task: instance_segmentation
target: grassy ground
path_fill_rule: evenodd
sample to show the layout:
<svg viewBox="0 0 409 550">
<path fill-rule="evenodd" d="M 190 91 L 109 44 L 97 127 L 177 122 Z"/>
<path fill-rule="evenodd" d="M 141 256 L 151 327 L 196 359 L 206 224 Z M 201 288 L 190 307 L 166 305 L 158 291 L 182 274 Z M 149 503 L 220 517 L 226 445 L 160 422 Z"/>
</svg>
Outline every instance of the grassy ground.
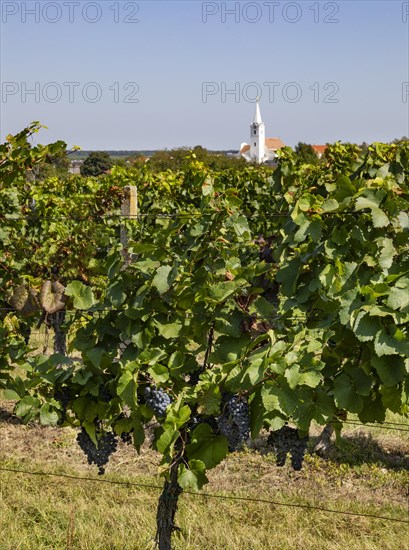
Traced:
<svg viewBox="0 0 409 550">
<path fill-rule="evenodd" d="M 344 511 L 379 515 L 408 520 L 409 448 L 409 434 L 399 431 L 348 426 L 342 448 L 333 448 L 327 461 L 312 455 L 307 456 L 305 467 L 300 473 L 294 472 L 288 467 L 277 468 L 263 438 L 255 444 L 257 448 L 233 454 L 210 474 L 210 482 L 204 492 L 240 496 L 323 507 Z M 153 548 L 156 507 L 160 489 L 78 480 L 68 478 L 27 475 L 0 470 L 0 550 L 39 549 L 129 550 Z M 256 502 L 225 500 L 184 494 L 180 499 L 177 521 L 180 530 L 174 537 L 175 549 L 255 550 L 288 549 L 409 550 L 409 525 L 365 517 L 357 517 Z M 145 445 L 138 456 L 132 447 L 121 445 L 108 466 L 106 476 L 98 478 L 95 468 L 89 467 L 75 440 L 76 432 L 71 429 L 21 425 L 10 414 L 10 403 L 0 403 L 0 468 L 5 468 L 58 473 L 115 481 L 127 481 L 161 486 L 161 481 L 157 476 L 158 456 Z M 389 417 L 388 421 L 405 422 L 401 417 Z"/>
</svg>

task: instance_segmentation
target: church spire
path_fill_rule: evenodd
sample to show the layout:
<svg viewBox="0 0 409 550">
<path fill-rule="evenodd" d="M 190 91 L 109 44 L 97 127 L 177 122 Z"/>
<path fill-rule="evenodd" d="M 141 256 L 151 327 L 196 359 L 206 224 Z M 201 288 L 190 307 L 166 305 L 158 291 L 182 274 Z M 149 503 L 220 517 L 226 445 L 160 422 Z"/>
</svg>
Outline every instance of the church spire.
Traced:
<svg viewBox="0 0 409 550">
<path fill-rule="evenodd" d="M 261 115 L 259 105 L 259 97 L 257 97 L 256 100 L 256 108 L 253 123 L 260 124 L 262 123 Z"/>
<path fill-rule="evenodd" d="M 250 127 L 250 159 L 258 163 L 264 162 L 265 158 L 265 130 L 264 123 L 262 122 L 260 110 L 259 105 L 259 97 L 257 97 L 256 102 L 256 106 L 254 118 L 253 122 Z"/>
</svg>

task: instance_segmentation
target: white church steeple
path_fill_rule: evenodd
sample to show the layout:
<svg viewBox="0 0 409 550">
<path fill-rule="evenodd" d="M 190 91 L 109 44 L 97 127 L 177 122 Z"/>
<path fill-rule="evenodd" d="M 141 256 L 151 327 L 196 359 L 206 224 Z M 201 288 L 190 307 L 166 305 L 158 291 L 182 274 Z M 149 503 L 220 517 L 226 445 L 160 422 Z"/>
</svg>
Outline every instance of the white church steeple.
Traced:
<svg viewBox="0 0 409 550">
<path fill-rule="evenodd" d="M 250 127 L 250 156 L 252 160 L 258 163 L 262 163 L 265 159 L 265 127 L 262 121 L 259 104 L 259 99 L 257 96 L 256 102 L 256 106 L 254 118 L 253 122 Z"/>
<path fill-rule="evenodd" d="M 257 97 L 256 102 L 256 108 L 253 122 L 258 124 L 262 123 L 261 115 L 259 105 L 259 97 Z"/>
</svg>

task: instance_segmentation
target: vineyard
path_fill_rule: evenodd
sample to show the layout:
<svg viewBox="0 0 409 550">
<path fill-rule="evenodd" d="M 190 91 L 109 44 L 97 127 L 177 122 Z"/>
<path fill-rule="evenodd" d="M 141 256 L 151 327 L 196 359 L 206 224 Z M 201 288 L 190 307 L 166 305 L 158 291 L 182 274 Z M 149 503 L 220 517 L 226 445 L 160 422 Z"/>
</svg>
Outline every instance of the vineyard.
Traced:
<svg viewBox="0 0 409 550">
<path fill-rule="evenodd" d="M 37 178 L 38 167 L 68 153 L 65 142 L 32 146 L 29 139 L 42 128 L 37 122 L 0 145 L 0 395 L 24 425 L 48 426 L 74 434 L 78 445 L 103 481 L 118 452 L 155 453 L 163 480 L 156 512 L 156 543 L 161 550 L 170 549 L 178 536 L 178 500 L 201 492 L 215 471 L 247 454 L 262 436 L 278 467 L 284 467 L 291 479 L 312 466 L 315 454 L 328 455 L 332 432 L 341 446 L 343 432 L 353 425 L 385 426 L 407 437 L 409 402 L 409 143 L 373 144 L 363 151 L 355 145 L 336 143 L 328 147 L 321 162 L 313 165 L 301 162 L 290 148 L 280 149 L 278 167 L 248 166 L 214 170 L 190 154 L 188 166 L 178 171 L 152 172 L 148 163 L 127 167 L 117 166 L 99 177 Z M 408 523 L 404 510 L 396 521 Z"/>
</svg>

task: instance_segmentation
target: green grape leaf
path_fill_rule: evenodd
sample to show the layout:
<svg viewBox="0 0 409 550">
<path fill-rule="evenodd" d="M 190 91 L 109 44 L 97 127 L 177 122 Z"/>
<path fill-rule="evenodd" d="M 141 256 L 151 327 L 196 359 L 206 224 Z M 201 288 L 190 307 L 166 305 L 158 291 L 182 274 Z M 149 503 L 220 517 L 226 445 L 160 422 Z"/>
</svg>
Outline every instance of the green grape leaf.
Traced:
<svg viewBox="0 0 409 550">
<path fill-rule="evenodd" d="M 402 310 L 408 308 L 409 304 L 409 279 L 405 277 L 397 282 L 395 286 L 391 288 L 389 294 L 387 302 L 387 306 L 394 310 Z"/>
<path fill-rule="evenodd" d="M 162 337 L 166 339 L 170 339 L 177 338 L 179 335 L 182 328 L 182 324 L 180 322 L 176 322 L 167 324 L 162 324 L 158 321 L 155 321 L 155 325 L 157 328 L 159 333 Z"/>
<path fill-rule="evenodd" d="M 358 414 L 359 420 L 364 423 L 369 422 L 384 422 L 386 417 L 386 413 L 384 404 L 380 395 L 376 395 L 375 398 L 372 396 L 364 398 L 363 404 L 363 408 Z"/>
<path fill-rule="evenodd" d="M 156 384 L 166 383 L 169 378 L 169 369 L 163 365 L 162 365 L 158 363 L 149 368 L 148 372 L 152 377 Z"/>
<path fill-rule="evenodd" d="M 355 334 L 359 341 L 364 342 L 370 341 L 374 339 L 381 326 L 379 319 L 375 317 L 370 317 L 368 313 L 361 310 L 356 317 L 355 321 L 353 324 L 353 330 Z"/>
<path fill-rule="evenodd" d="M 224 436 L 216 435 L 213 432 L 210 426 L 206 424 L 201 424 L 196 428 L 194 429 L 191 435 L 191 443 L 186 448 L 187 455 L 190 460 L 194 459 L 202 461 L 205 465 L 207 470 L 213 468 L 223 460 L 227 454 L 228 448 L 227 440 Z"/>
<path fill-rule="evenodd" d="M 135 403 L 136 399 L 137 383 L 133 374 L 129 371 L 125 371 L 121 376 L 118 381 L 117 388 L 117 394 L 128 406 L 133 407 Z"/>
<path fill-rule="evenodd" d="M 336 405 L 340 409 L 345 409 L 351 412 L 358 413 L 362 410 L 363 404 L 363 399 L 356 391 L 350 378 L 345 374 L 341 374 L 334 379 L 334 397 Z"/>
<path fill-rule="evenodd" d="M 190 407 L 187 405 L 177 409 L 178 403 L 171 405 L 168 409 L 166 419 L 166 425 L 170 424 L 174 427 L 179 428 L 185 424 L 186 424 L 190 417 L 191 413 Z"/>
<path fill-rule="evenodd" d="M 408 374 L 405 367 L 405 362 L 403 358 L 397 355 L 384 355 L 381 357 L 372 356 L 371 363 L 375 369 L 382 383 L 386 386 L 395 386 L 404 380 L 404 379 Z"/>
<path fill-rule="evenodd" d="M 14 411 L 16 415 L 23 418 L 28 421 L 31 418 L 36 415 L 39 409 L 40 405 L 40 401 L 38 398 L 31 396 L 26 396 L 21 399 L 16 405 Z"/>
<path fill-rule="evenodd" d="M 220 411 L 221 395 L 219 386 L 212 385 L 199 392 L 198 401 L 198 413 L 206 415 L 218 415 Z"/>
<path fill-rule="evenodd" d="M 50 403 L 46 403 L 41 406 L 40 411 L 40 423 L 43 425 L 56 425 L 58 421 L 59 417 L 57 412 L 56 411 L 51 409 Z"/>
<path fill-rule="evenodd" d="M 401 354 L 409 356 L 409 343 L 403 340 L 399 340 L 391 336 L 382 328 L 376 335 L 374 343 L 375 352 L 379 358 L 385 355 L 390 355 Z"/>
<path fill-rule="evenodd" d="M 171 451 L 174 445 L 180 434 L 178 430 L 171 426 L 170 427 L 166 427 L 156 442 L 156 448 L 160 453 L 165 454 Z"/>
<path fill-rule="evenodd" d="M 95 299 L 93 293 L 92 288 L 83 284 L 82 282 L 78 281 L 73 281 L 67 285 L 65 289 L 65 295 L 73 297 L 73 305 L 75 309 L 80 309 L 84 310 L 89 309 L 95 304 Z"/>
<path fill-rule="evenodd" d="M 202 461 L 198 460 L 190 460 L 187 467 L 183 464 L 179 465 L 178 478 L 178 483 L 180 487 L 184 490 L 190 490 L 197 491 L 201 489 L 208 481 L 208 480 L 205 474 L 206 470 L 206 466 Z"/>
<path fill-rule="evenodd" d="M 169 276 L 172 270 L 172 266 L 163 265 L 157 269 L 156 273 L 152 281 L 152 286 L 158 290 L 159 294 L 163 294 L 168 291 L 172 283 Z"/>
<path fill-rule="evenodd" d="M 396 250 L 394 247 L 392 239 L 386 238 L 379 238 L 377 242 L 381 250 L 379 257 L 379 265 L 385 269 L 389 269 L 392 265 L 394 256 L 396 255 Z"/>
</svg>

